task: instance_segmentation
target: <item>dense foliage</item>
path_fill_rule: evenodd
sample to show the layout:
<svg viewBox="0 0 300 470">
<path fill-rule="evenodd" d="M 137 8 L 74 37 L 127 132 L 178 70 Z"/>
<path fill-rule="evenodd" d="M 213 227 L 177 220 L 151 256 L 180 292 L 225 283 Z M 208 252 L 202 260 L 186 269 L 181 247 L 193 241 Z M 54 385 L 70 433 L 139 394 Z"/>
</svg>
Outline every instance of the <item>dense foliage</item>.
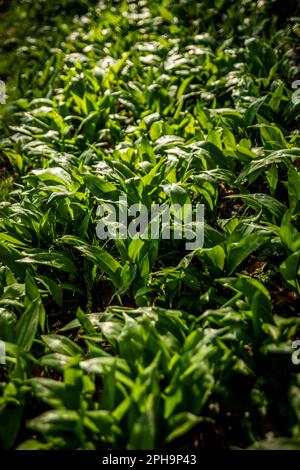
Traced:
<svg viewBox="0 0 300 470">
<path fill-rule="evenodd" d="M 3 449 L 108 449 L 211 448 L 300 448 L 300 367 L 292 363 L 292 341 L 299 337 L 300 253 L 300 97 L 297 83 L 300 28 L 296 1 L 282 2 L 244 0 L 160 1 L 59 1 L 27 0 L 2 4 L 0 78 L 7 83 L 8 104 L 0 106 L 0 338 L 6 345 L 6 365 L 0 365 L 0 442 Z M 120 195 L 127 196 L 129 203 L 200 202 L 205 205 L 205 247 L 188 253 L 180 240 L 99 240 L 96 235 L 97 207 L 103 201 L 118 201 Z"/>
</svg>

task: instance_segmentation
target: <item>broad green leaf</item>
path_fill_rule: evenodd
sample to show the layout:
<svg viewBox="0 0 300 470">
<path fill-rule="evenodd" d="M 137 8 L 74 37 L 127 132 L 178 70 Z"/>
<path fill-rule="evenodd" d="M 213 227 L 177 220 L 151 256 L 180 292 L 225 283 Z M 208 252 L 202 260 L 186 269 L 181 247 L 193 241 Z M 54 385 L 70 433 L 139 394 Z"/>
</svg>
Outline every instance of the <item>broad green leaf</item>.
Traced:
<svg viewBox="0 0 300 470">
<path fill-rule="evenodd" d="M 82 353 L 82 349 L 75 343 L 67 337 L 55 334 L 49 334 L 47 335 L 42 335 L 41 338 L 51 350 L 55 353 L 63 354 L 64 355 L 75 356 Z"/>
</svg>

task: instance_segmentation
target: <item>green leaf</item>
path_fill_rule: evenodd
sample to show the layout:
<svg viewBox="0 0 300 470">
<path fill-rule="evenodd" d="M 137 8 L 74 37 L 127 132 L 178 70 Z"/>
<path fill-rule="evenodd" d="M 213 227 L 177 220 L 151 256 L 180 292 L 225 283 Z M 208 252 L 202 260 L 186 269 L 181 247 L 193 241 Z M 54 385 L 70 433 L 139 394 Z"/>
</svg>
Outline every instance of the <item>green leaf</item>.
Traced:
<svg viewBox="0 0 300 470">
<path fill-rule="evenodd" d="M 285 280 L 292 286 L 297 289 L 300 294 L 300 250 L 290 255 L 280 266 L 280 271 Z"/>
<path fill-rule="evenodd" d="M 133 426 L 130 434 L 128 446 L 128 450 L 150 450 L 155 449 L 156 441 L 156 430 L 155 417 L 154 398 L 152 394 L 150 394 L 147 399 L 145 404 L 145 408 L 143 412 L 134 420 Z"/>
<path fill-rule="evenodd" d="M 35 418 L 28 421 L 28 428 L 45 436 L 54 435 L 58 435 L 61 433 L 69 433 L 74 434 L 78 428 L 79 419 L 79 415 L 77 411 L 69 410 L 51 410 L 46 412 Z"/>
<path fill-rule="evenodd" d="M 111 255 L 100 248 L 96 246 L 88 245 L 83 245 L 85 246 L 76 247 L 82 254 L 85 257 L 101 268 L 108 276 L 112 281 L 116 287 L 121 287 L 121 275 L 122 267 L 120 263 Z"/>
<path fill-rule="evenodd" d="M 37 253 L 31 253 L 27 254 L 24 258 L 18 260 L 19 263 L 36 264 L 45 265 L 74 275 L 77 271 L 76 265 L 74 263 L 69 257 L 61 253 L 55 252 L 39 252 Z"/>
<path fill-rule="evenodd" d="M 166 442 L 171 442 L 180 437 L 186 434 L 204 419 L 193 414 L 188 412 L 182 412 L 171 417 L 168 423 L 168 427 L 170 431 L 166 438 Z"/>
<path fill-rule="evenodd" d="M 68 338 L 64 336 L 62 336 L 55 334 L 49 334 L 47 335 L 42 335 L 41 338 L 53 352 L 65 355 L 74 356 L 79 355 L 77 354 L 82 354 L 82 349 L 78 345 Z"/>
<path fill-rule="evenodd" d="M 22 315 L 18 322 L 16 327 L 17 343 L 20 349 L 26 352 L 31 350 L 32 345 L 34 340 L 37 334 L 39 324 L 42 317 L 44 317 L 45 313 L 43 305 L 40 299 L 34 299 L 28 306 L 25 311 Z"/>
<path fill-rule="evenodd" d="M 225 265 L 225 269 L 230 276 L 237 268 L 252 252 L 256 250 L 264 244 L 270 239 L 270 235 L 262 232 L 257 233 L 252 233 L 244 237 L 241 241 L 230 244 L 228 250 L 228 254 L 226 258 Z"/>
<path fill-rule="evenodd" d="M 288 193 L 290 209 L 294 212 L 298 212 L 299 214 L 300 208 L 300 174 L 295 168 L 291 167 L 290 168 L 288 172 Z"/>
</svg>

